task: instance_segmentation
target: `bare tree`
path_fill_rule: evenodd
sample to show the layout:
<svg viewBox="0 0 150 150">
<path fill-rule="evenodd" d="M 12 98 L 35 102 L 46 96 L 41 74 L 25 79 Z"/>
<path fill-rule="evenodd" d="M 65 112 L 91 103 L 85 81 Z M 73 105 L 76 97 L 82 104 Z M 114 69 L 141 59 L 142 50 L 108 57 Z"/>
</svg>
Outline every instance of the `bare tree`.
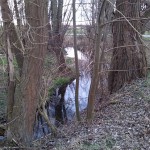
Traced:
<svg viewBox="0 0 150 150">
<path fill-rule="evenodd" d="M 50 35 L 50 43 L 51 47 L 50 49 L 54 51 L 56 55 L 58 64 L 59 66 L 59 71 L 63 76 L 63 74 L 67 74 L 71 72 L 71 71 L 66 65 L 66 64 L 63 51 L 63 43 L 64 37 L 66 30 L 63 25 L 62 22 L 63 5 L 63 0 L 51 0 L 51 2 L 50 7 L 51 5 L 50 12 L 51 12 L 50 15 L 50 19 L 51 25 L 50 30 L 51 34 Z"/>
<path fill-rule="evenodd" d="M 16 30 L 16 28 L 13 22 L 13 17 L 10 9 L 9 8 L 7 0 L 2 0 L 1 2 L 0 0 L 2 14 L 2 18 L 4 22 L 4 25 L 5 35 L 9 36 L 10 41 L 12 49 L 12 52 L 15 54 L 18 66 L 20 70 L 20 75 L 22 71 L 23 61 L 23 48 L 22 41 L 21 41 L 19 36 Z M 6 37 L 5 39 L 7 39 Z"/>
<path fill-rule="evenodd" d="M 76 6 L 76 0 L 73 0 L 73 26 L 74 40 L 74 46 L 75 60 L 76 75 L 76 85 L 75 94 L 75 98 L 76 112 L 77 120 L 80 121 L 80 117 L 79 106 L 78 95 L 79 97 L 79 74 L 80 76 L 79 71 L 78 59 L 77 50 L 77 42 L 76 27 L 76 9 L 75 4 Z"/>
<path fill-rule="evenodd" d="M 35 115 L 38 103 L 40 92 L 40 88 L 43 70 L 43 64 L 47 47 L 47 43 L 48 37 L 47 33 L 48 15 L 48 0 L 35 0 L 34 3 L 31 1 L 25 1 L 25 11 L 27 27 L 27 33 L 26 46 L 23 45 L 18 34 L 16 27 L 12 22 L 12 16 L 8 4 L 7 0 L 0 1 L 2 12 L 2 16 L 4 23 L 6 37 L 6 49 L 8 50 L 9 58 L 9 73 L 13 73 L 12 64 L 12 52 L 17 49 L 22 56 L 22 60 L 17 60 L 18 66 L 22 69 L 21 77 L 19 80 L 20 83 L 16 85 L 16 90 L 14 91 L 15 88 L 8 90 L 12 93 L 13 103 L 11 103 L 11 119 L 8 123 L 9 127 L 9 133 L 14 140 L 20 145 L 30 146 L 32 142 L 33 138 L 33 130 L 35 118 Z M 15 82 L 13 76 L 11 76 L 10 79 L 11 82 Z M 19 43 L 17 47 L 14 43 Z M 24 59 L 23 57 L 22 52 L 24 53 Z M 21 61 L 22 65 L 19 65 Z M 17 54 L 16 57 L 17 59 Z"/>
<path fill-rule="evenodd" d="M 14 55 L 15 55 L 17 62 L 20 74 L 21 77 L 22 71 L 24 57 L 23 59 L 23 52 L 24 50 L 22 41 L 21 41 L 16 29 L 16 28 L 13 22 L 13 18 L 10 8 L 9 10 L 8 2 L 7 0 L 3 0 L 1 1 L 0 1 L 2 17 L 3 21 L 4 30 L 5 48 L 7 56 L 8 64 L 8 94 L 7 111 L 7 121 L 10 122 L 12 121 L 12 117 L 14 102 L 14 98 L 15 88 L 16 84 L 15 79 L 14 64 L 13 66 Z M 7 135 L 8 139 L 10 138 L 9 133 L 9 126 L 8 129 Z"/>
<path fill-rule="evenodd" d="M 93 69 L 93 75 L 92 77 L 90 89 L 88 99 L 87 116 L 87 120 L 90 121 L 93 117 L 94 104 L 95 98 L 96 88 L 97 90 L 99 76 L 100 60 L 101 53 L 100 48 L 100 41 L 102 37 L 101 31 L 102 33 L 102 27 L 104 15 L 105 8 L 106 4 L 106 0 L 104 0 L 101 5 L 101 7 L 98 12 L 97 25 L 96 37 L 95 48 L 94 58 Z M 100 5 L 100 0 L 99 2 L 99 7 Z"/>
</svg>

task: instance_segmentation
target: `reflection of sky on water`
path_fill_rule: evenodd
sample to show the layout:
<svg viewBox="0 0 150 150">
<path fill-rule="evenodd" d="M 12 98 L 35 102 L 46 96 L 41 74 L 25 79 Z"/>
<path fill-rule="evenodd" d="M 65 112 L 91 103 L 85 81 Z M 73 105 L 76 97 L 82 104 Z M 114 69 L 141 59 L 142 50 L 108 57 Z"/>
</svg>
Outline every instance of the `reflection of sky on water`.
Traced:
<svg viewBox="0 0 150 150">
<path fill-rule="evenodd" d="M 81 76 L 79 78 L 79 105 L 80 111 L 86 108 L 87 107 L 88 97 L 91 81 L 91 79 L 90 74 L 86 73 L 84 71 L 80 72 Z M 74 80 L 71 84 L 67 86 L 64 98 L 65 100 L 65 106 L 67 115 L 67 119 L 69 120 L 73 119 L 73 115 L 74 116 L 76 111 L 75 108 L 75 92 L 76 80 Z M 34 134 L 34 138 L 36 139 L 46 135 L 46 134 L 50 133 L 50 130 L 47 124 L 43 118 L 39 115 L 37 113 L 38 117 L 37 115 L 38 122 L 35 123 Z M 55 114 L 55 102 L 60 100 L 60 95 L 58 95 L 58 89 L 56 89 L 56 95 L 52 98 L 54 102 L 48 103 L 47 109 L 46 107 L 48 117 L 52 124 L 54 124 L 56 123 Z M 68 55 L 66 56 L 69 57 L 74 58 L 74 49 L 70 47 L 65 49 Z M 82 52 L 78 51 L 78 53 L 79 59 L 84 61 L 85 62 L 89 60 L 82 54 Z M 65 112 L 62 109 L 63 113 Z"/>
<path fill-rule="evenodd" d="M 87 104 L 89 91 L 91 82 L 91 80 L 90 76 L 85 76 L 85 75 L 79 78 L 79 103 L 80 111 L 86 108 Z M 75 112 L 75 92 L 76 80 L 75 80 L 66 88 L 65 97 L 65 106 L 67 110 L 68 118 L 68 119 L 72 119 L 70 118 Z"/>
<path fill-rule="evenodd" d="M 74 52 L 74 48 L 72 47 L 67 47 L 69 48 L 65 48 L 65 50 L 67 57 L 74 58 L 75 58 Z M 77 51 L 78 57 L 78 59 L 83 60 L 87 60 L 86 56 L 81 52 L 79 51 Z"/>
<path fill-rule="evenodd" d="M 91 78 L 89 74 L 85 74 L 84 72 L 80 72 L 81 75 L 79 79 L 79 103 L 80 111 L 86 108 L 87 106 L 88 96 L 91 82 Z M 72 115 L 74 115 L 76 110 L 75 109 L 75 94 L 76 80 L 74 80 L 71 84 L 67 86 L 65 94 L 65 105 L 67 113 L 68 119 L 71 119 L 72 117 Z M 71 47 L 66 48 L 65 50 L 67 53 L 67 57 L 75 58 L 74 57 L 74 49 Z M 78 51 L 78 59 L 86 61 L 87 59 L 87 58 L 82 52 Z"/>
</svg>

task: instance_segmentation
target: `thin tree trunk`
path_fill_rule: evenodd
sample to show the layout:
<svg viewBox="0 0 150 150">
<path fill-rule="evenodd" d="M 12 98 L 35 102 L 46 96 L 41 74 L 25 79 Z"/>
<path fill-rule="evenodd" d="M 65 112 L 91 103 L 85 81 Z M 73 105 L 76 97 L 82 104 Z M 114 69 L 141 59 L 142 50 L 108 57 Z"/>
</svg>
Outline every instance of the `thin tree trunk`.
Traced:
<svg viewBox="0 0 150 150">
<path fill-rule="evenodd" d="M 75 96 L 75 100 L 76 112 L 76 116 L 78 121 L 81 121 L 80 117 L 79 106 L 79 98 L 78 100 L 79 96 L 79 68 L 78 61 L 77 46 L 77 42 L 76 27 L 76 9 L 75 4 L 76 6 L 76 0 L 73 0 L 73 26 L 74 40 L 74 46 L 75 60 L 76 75 L 76 81 Z"/>
<path fill-rule="evenodd" d="M 62 22 L 63 5 L 63 0 L 51 0 L 51 37 L 52 35 L 50 42 L 51 40 L 51 45 L 52 49 L 55 53 L 57 58 L 57 60 L 59 67 L 58 72 L 63 76 L 69 75 L 73 73 L 72 72 L 71 69 L 68 68 L 66 64 L 64 55 L 63 50 L 63 44 L 64 34 Z"/>
<path fill-rule="evenodd" d="M 21 19 L 20 19 L 18 7 L 17 2 L 18 1 L 14 0 L 14 3 L 15 13 L 17 21 L 18 28 L 20 29 L 21 25 Z"/>
<path fill-rule="evenodd" d="M 7 119 L 8 123 L 12 121 L 12 117 L 14 102 L 14 96 L 16 83 L 15 82 L 13 60 L 13 55 L 14 53 L 17 61 L 18 67 L 20 70 L 20 76 L 22 72 L 23 60 L 23 55 L 22 50 L 23 52 L 22 43 L 20 39 L 19 40 L 18 34 L 16 30 L 15 26 L 13 22 L 13 18 L 10 10 L 8 4 L 7 0 L 1 0 L 0 3 L 3 22 L 4 28 L 5 42 L 5 46 L 7 55 L 8 65 L 8 93 L 7 110 Z M 7 131 L 7 137 L 9 141 L 11 138 L 10 130 L 9 125 Z"/>
<path fill-rule="evenodd" d="M 22 41 L 20 39 L 19 35 L 16 30 L 16 28 L 13 22 L 13 19 L 12 14 L 10 10 L 8 5 L 8 1 L 6 0 L 0 0 L 1 10 L 2 14 L 2 18 L 4 22 L 4 26 L 5 34 L 8 34 L 6 35 L 10 37 L 9 38 L 11 45 L 12 51 L 15 55 L 17 62 L 20 72 L 20 76 L 22 72 L 23 62 L 23 52 L 24 50 Z"/>
<path fill-rule="evenodd" d="M 99 69 L 100 57 L 101 56 L 100 51 L 100 41 L 102 34 L 101 35 L 102 31 L 102 26 L 101 26 L 103 22 L 104 14 L 105 7 L 106 3 L 106 0 L 104 0 L 102 3 L 101 10 L 100 8 L 97 20 L 97 27 L 96 40 L 95 47 L 94 62 L 93 75 L 92 77 L 90 89 L 88 99 L 87 115 L 87 119 L 90 123 L 91 119 L 92 121 L 94 108 L 95 95 L 98 84 L 99 73 Z"/>
<path fill-rule="evenodd" d="M 6 37 L 7 43 L 6 42 L 7 46 L 7 53 L 8 57 L 7 55 L 8 59 L 7 57 L 8 63 L 8 78 L 9 76 L 8 81 L 8 94 L 7 109 L 7 121 L 8 123 L 12 121 L 12 117 L 14 102 L 15 85 L 14 72 L 15 74 L 14 70 L 13 59 L 14 61 L 13 57 L 13 53 L 12 53 L 10 41 L 8 36 Z M 7 140 L 10 141 L 11 141 L 11 139 L 10 128 L 8 124 L 7 129 Z"/>
</svg>

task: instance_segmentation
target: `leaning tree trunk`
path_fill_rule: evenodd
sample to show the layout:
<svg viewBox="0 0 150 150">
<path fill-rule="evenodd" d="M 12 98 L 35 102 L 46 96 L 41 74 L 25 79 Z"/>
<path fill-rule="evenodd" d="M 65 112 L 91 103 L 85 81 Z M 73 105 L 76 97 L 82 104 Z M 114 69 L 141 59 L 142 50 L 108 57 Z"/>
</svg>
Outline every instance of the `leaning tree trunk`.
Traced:
<svg viewBox="0 0 150 150">
<path fill-rule="evenodd" d="M 117 20 L 113 25 L 113 43 L 114 47 L 112 56 L 110 73 L 109 74 L 109 88 L 110 92 L 114 92 L 121 88 L 124 84 L 124 83 L 128 83 L 134 79 L 141 78 L 145 76 L 146 74 L 146 67 L 147 63 L 146 60 L 146 56 L 143 45 L 142 44 L 141 37 L 139 33 L 141 29 L 140 25 L 139 16 L 140 10 L 139 4 L 139 0 L 117 0 L 116 2 L 116 6 L 115 19 Z"/>
<path fill-rule="evenodd" d="M 26 49 L 24 59 L 23 68 L 23 72 L 21 78 L 20 84 L 17 86 L 15 96 L 15 101 L 13 111 L 13 120 L 10 124 L 11 132 L 13 137 L 18 143 L 26 146 L 30 146 L 32 142 L 33 138 L 33 131 L 36 111 L 40 94 L 40 88 L 42 77 L 43 68 L 44 60 L 45 55 L 47 46 L 46 47 L 47 35 L 47 29 L 46 25 L 48 24 L 48 9 L 47 11 L 48 4 L 46 0 L 34 0 L 33 4 L 32 1 L 25 1 L 25 11 L 26 19 L 28 27 L 28 38 L 26 42 Z"/>
</svg>

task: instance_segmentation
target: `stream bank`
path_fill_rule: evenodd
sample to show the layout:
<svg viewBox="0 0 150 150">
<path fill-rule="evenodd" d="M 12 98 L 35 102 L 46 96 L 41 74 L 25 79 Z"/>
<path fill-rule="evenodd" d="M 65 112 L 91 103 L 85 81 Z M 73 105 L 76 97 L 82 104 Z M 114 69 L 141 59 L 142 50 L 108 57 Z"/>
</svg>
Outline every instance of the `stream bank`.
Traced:
<svg viewBox="0 0 150 150">
<path fill-rule="evenodd" d="M 150 146 L 150 88 L 150 84 L 149 80 L 135 80 L 130 85 L 126 85 L 116 93 L 110 96 L 110 104 L 105 107 L 101 108 L 100 106 L 96 105 L 95 117 L 91 125 L 88 126 L 84 119 L 86 114 L 85 110 L 82 114 L 82 123 L 77 124 L 75 117 L 71 124 L 65 125 L 61 128 L 61 132 L 65 133 L 65 137 L 61 137 L 53 138 L 51 136 L 47 136 L 40 140 L 35 141 L 35 145 L 40 149 L 41 148 L 55 150 L 93 150 L 91 149 L 98 150 L 149 150 Z"/>
<path fill-rule="evenodd" d="M 54 80 L 54 86 L 51 87 L 49 91 L 50 94 L 46 104 L 45 107 L 49 119 L 54 126 L 58 127 L 67 123 L 71 122 L 75 115 L 75 95 L 76 79 L 74 78 L 69 79 L 68 77 L 61 77 Z M 79 84 L 79 109 L 80 111 L 84 110 L 87 106 L 87 100 L 90 87 L 91 80 L 91 76 L 87 69 L 88 59 L 82 52 L 78 51 L 79 61 L 80 59 L 79 67 L 80 71 Z M 36 115 L 36 119 L 34 131 L 34 138 L 37 139 L 47 135 L 47 134 L 51 133 L 51 132 L 46 122 L 43 118 L 38 112 Z M 71 58 L 73 61 L 74 57 L 74 49 L 71 47 L 67 47 L 69 48 L 65 48 L 65 53 L 67 58 Z"/>
<path fill-rule="evenodd" d="M 71 122 L 75 115 L 75 95 L 76 79 L 67 80 L 70 81 L 63 84 L 60 86 L 56 86 L 51 93 L 50 99 L 47 102 L 45 107 L 47 112 L 47 114 L 50 120 L 54 126 L 58 127 L 68 123 Z M 87 106 L 88 95 L 90 87 L 91 79 L 90 75 L 86 74 L 82 74 L 79 78 L 79 108 L 80 112 L 86 108 Z M 38 113 L 37 112 L 36 120 L 37 120 L 35 125 L 34 132 L 34 138 L 37 139 L 47 135 L 47 134 L 51 133 L 51 132 L 46 122 L 42 116 Z"/>
</svg>

